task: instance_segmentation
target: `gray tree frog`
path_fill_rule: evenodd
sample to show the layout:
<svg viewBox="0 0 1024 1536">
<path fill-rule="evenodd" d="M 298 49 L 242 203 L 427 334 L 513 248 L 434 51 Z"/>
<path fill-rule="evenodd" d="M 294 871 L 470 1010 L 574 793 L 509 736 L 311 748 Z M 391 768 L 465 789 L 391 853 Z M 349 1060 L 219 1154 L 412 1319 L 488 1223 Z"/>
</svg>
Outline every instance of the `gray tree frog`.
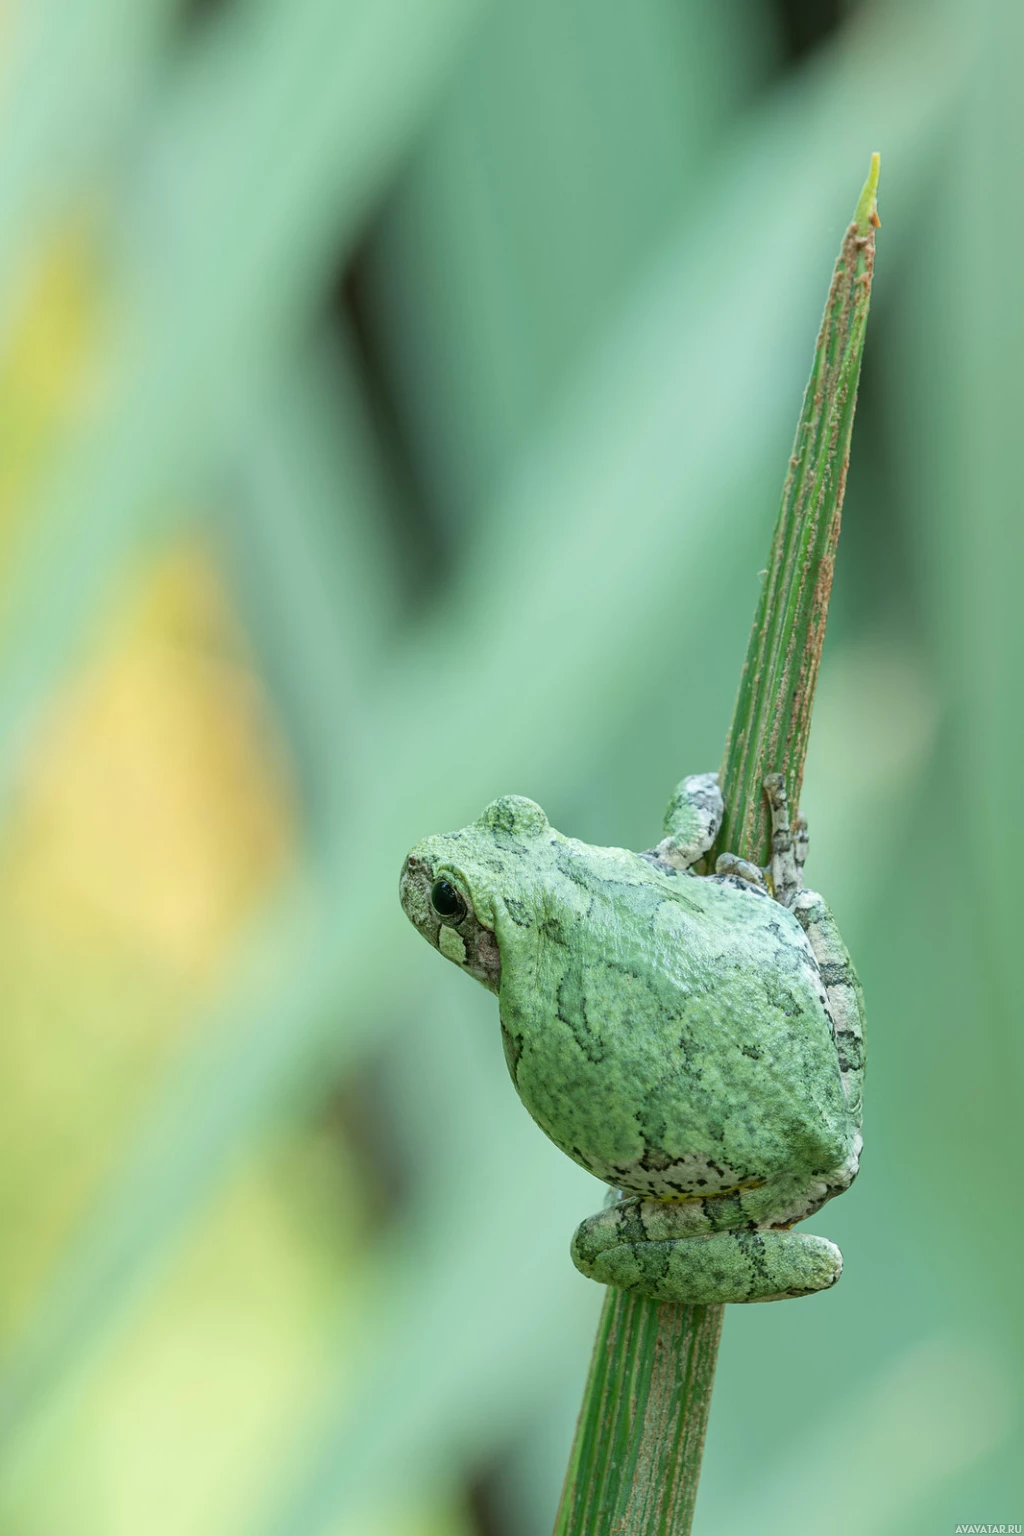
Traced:
<svg viewBox="0 0 1024 1536">
<path fill-rule="evenodd" d="M 859 1167 L 863 1059 L 863 994 L 825 900 L 801 886 L 807 842 L 804 822 L 790 823 L 781 775 L 765 780 L 772 821 L 772 856 L 766 871 L 725 853 L 712 874 L 697 873 L 722 821 L 722 802 L 716 774 L 684 779 L 669 805 L 663 841 L 646 853 L 587 845 L 556 832 L 535 802 L 512 795 L 495 800 L 477 821 L 452 834 L 429 837 L 411 850 L 401 874 L 401 903 L 412 922 L 434 947 L 498 996 L 505 1055 L 516 1090 L 535 1121 L 568 1156 L 614 1188 L 605 1209 L 581 1223 L 571 1245 L 575 1266 L 593 1279 L 665 1301 L 696 1303 L 753 1302 L 799 1296 L 827 1288 L 839 1278 L 843 1257 L 831 1241 L 789 1229 L 850 1185 Z"/>
</svg>

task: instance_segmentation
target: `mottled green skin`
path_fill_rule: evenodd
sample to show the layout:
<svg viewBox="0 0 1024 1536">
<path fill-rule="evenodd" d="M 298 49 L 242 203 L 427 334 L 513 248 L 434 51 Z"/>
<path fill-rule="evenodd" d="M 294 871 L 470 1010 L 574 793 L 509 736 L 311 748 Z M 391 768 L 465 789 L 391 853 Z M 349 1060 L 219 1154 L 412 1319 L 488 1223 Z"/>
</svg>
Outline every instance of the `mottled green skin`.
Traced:
<svg viewBox="0 0 1024 1536">
<path fill-rule="evenodd" d="M 403 869 L 402 902 L 412 921 L 440 951 L 498 993 L 506 1058 L 514 1084 L 533 1118 L 564 1153 L 627 1196 L 581 1226 L 574 1242 L 573 1261 L 593 1278 L 675 1301 L 746 1301 L 801 1294 L 835 1283 L 842 1258 L 826 1240 L 780 1231 L 850 1184 L 858 1162 L 860 1117 L 851 1104 L 849 1061 L 844 1074 L 823 974 L 801 921 L 762 887 L 735 875 L 697 876 L 684 866 L 710 842 L 714 825 L 695 830 L 682 785 L 668 819 L 680 832 L 650 854 L 590 846 L 559 834 L 533 802 L 512 796 L 496 801 L 469 827 L 419 843 Z M 462 895 L 466 911 L 442 920 L 431 904 L 431 887 L 444 878 Z M 847 967 L 840 984 L 855 986 L 842 945 L 833 961 Z M 821 920 L 831 922 L 820 899 L 803 892 Z"/>
</svg>

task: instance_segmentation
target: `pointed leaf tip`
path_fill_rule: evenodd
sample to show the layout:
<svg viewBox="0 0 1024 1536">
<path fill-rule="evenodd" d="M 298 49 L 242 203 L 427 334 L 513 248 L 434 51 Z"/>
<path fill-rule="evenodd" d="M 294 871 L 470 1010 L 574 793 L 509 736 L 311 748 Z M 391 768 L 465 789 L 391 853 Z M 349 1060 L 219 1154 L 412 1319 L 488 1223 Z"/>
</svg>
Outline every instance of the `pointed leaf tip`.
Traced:
<svg viewBox="0 0 1024 1536">
<path fill-rule="evenodd" d="M 877 211 L 876 196 L 880 171 L 880 154 L 876 152 L 872 154 L 868 176 L 858 201 L 854 216 L 854 222 L 862 234 L 866 235 L 871 228 L 879 228 L 881 222 Z"/>
</svg>

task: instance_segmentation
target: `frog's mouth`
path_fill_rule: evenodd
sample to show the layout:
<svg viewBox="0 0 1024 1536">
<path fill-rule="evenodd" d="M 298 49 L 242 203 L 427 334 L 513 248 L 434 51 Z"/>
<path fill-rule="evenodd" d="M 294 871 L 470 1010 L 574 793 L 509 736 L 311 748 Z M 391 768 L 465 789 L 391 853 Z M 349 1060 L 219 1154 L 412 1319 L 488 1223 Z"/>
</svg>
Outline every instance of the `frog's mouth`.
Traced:
<svg viewBox="0 0 1024 1536">
<path fill-rule="evenodd" d="M 446 875 L 456 886 L 465 909 L 463 914 L 443 917 L 435 910 L 431 895 L 435 882 L 435 862 L 424 853 L 414 850 L 406 859 L 400 878 L 400 899 L 403 908 L 412 923 L 434 948 L 497 995 L 500 986 L 501 968 L 500 954 L 495 933 L 479 921 L 465 884 L 446 871 Z"/>
</svg>

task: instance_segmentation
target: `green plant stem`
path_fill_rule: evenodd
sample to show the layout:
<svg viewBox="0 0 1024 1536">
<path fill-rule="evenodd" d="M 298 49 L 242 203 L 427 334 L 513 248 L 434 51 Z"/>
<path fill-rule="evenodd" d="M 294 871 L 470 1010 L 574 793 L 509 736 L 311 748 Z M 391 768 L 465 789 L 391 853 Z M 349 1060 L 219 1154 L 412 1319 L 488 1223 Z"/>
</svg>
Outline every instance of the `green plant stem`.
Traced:
<svg viewBox="0 0 1024 1536">
<path fill-rule="evenodd" d="M 802 408 L 765 579 L 752 629 L 720 774 L 726 811 L 717 846 L 764 865 L 768 852 L 768 827 L 762 783 L 767 773 L 782 771 L 794 807 L 799 798 L 832 581 L 872 278 L 879 164 L 876 155 L 837 261 Z M 688 1536 L 692 1523 L 724 1308 L 667 1304 L 610 1288 L 606 1296 L 555 1527 L 555 1536 Z"/>
</svg>

